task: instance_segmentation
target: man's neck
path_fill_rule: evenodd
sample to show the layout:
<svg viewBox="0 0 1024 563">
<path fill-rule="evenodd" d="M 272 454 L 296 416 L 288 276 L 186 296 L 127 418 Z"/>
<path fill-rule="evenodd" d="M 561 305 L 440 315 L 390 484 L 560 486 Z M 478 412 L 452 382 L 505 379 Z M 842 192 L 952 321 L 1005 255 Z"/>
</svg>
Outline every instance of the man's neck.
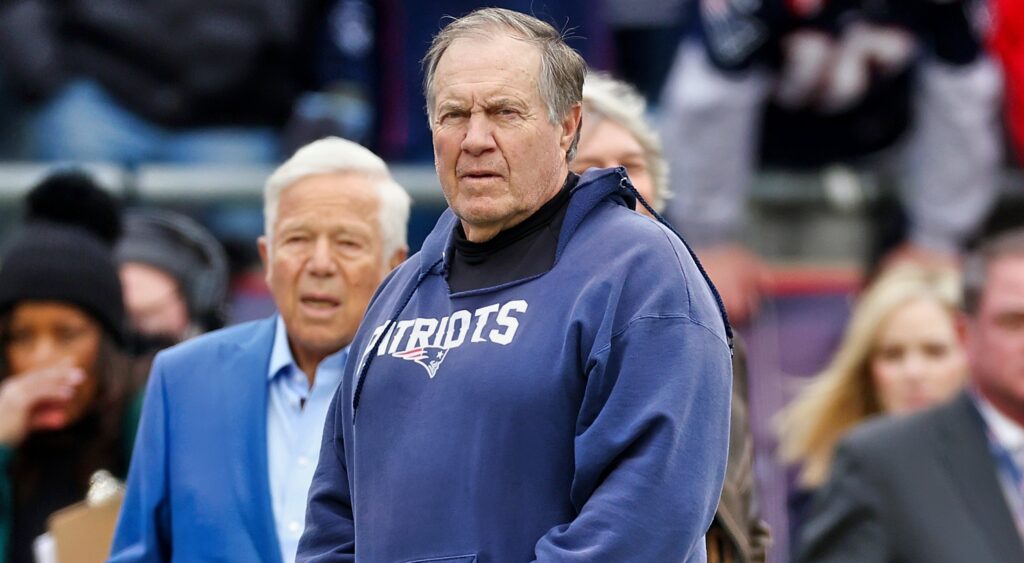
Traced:
<svg viewBox="0 0 1024 563">
<path fill-rule="evenodd" d="M 468 240 L 475 243 L 483 243 L 489 241 L 502 231 L 514 226 L 526 218 L 529 215 L 522 217 L 517 216 L 514 220 L 511 220 L 507 223 L 495 224 L 491 224 L 484 226 L 473 226 L 465 221 L 461 221 L 462 226 Z"/>
<path fill-rule="evenodd" d="M 306 375 L 310 387 L 311 389 L 315 381 L 316 371 L 319 365 L 329 354 L 305 350 L 301 350 L 292 344 L 291 349 L 294 360 L 299 369 Z"/>
<path fill-rule="evenodd" d="M 1013 422 L 1020 427 L 1024 429 L 1024 405 L 1020 405 L 1013 401 L 1003 399 L 998 393 L 989 392 L 979 386 L 975 386 L 975 390 L 996 410 L 1005 417 Z"/>
</svg>

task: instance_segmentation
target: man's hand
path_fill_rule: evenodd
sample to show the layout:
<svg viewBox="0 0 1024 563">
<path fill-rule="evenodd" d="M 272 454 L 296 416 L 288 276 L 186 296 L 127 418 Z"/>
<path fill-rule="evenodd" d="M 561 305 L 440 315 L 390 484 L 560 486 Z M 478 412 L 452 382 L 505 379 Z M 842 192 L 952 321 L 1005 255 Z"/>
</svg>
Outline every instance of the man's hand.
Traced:
<svg viewBox="0 0 1024 563">
<path fill-rule="evenodd" d="M 67 422 L 63 406 L 74 396 L 76 389 L 85 379 L 85 373 L 80 369 L 67 364 L 27 373 L 9 376 L 0 386 L 0 445 L 14 447 L 21 443 L 28 434 L 34 430 L 55 429 L 64 426 Z"/>
<path fill-rule="evenodd" d="M 748 322 L 758 311 L 762 295 L 770 282 L 770 272 L 761 260 L 746 248 L 738 244 L 726 244 L 697 250 L 698 257 L 721 296 L 731 323 L 738 325 Z"/>
</svg>

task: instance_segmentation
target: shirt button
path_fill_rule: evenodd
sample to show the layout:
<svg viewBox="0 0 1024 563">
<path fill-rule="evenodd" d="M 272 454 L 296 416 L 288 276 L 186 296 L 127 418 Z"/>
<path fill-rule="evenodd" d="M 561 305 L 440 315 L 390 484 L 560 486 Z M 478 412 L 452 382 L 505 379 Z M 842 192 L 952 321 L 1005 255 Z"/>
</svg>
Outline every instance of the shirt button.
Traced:
<svg viewBox="0 0 1024 563">
<path fill-rule="evenodd" d="M 307 466 L 309 463 L 309 458 L 305 456 L 300 456 L 297 461 L 300 466 Z"/>
<path fill-rule="evenodd" d="M 301 526 L 298 522 L 294 521 L 293 521 L 288 524 L 288 528 L 290 532 L 298 534 L 301 530 Z"/>
</svg>

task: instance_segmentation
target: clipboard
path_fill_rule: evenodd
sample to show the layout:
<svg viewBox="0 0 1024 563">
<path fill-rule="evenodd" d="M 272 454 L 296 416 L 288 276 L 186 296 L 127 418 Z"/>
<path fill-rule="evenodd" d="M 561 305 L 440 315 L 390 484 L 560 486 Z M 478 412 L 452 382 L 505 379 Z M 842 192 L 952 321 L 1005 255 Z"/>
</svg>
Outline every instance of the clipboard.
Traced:
<svg viewBox="0 0 1024 563">
<path fill-rule="evenodd" d="M 124 497 L 123 487 L 108 473 L 98 473 L 92 477 L 89 493 L 86 500 L 62 509 L 52 514 L 48 520 L 49 533 L 54 539 L 56 559 L 59 563 L 101 563 L 108 559 L 118 517 Z"/>
</svg>

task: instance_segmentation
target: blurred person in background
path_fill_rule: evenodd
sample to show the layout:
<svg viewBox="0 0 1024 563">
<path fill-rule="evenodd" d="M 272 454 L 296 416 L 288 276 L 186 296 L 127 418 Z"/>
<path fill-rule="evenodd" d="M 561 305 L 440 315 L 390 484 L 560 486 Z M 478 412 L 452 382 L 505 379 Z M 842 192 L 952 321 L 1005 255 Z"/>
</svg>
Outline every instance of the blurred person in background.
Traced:
<svg viewBox="0 0 1024 563">
<path fill-rule="evenodd" d="M 582 129 L 576 155 L 571 164 L 572 170 L 579 174 L 590 168 L 609 168 L 619 166 L 624 166 L 633 185 L 644 199 L 658 212 L 663 211 L 666 200 L 670 196 L 668 188 L 668 165 L 663 156 L 661 143 L 657 133 L 647 122 L 645 116 L 645 101 L 635 89 L 627 83 L 615 80 L 602 73 L 589 71 L 585 79 L 583 93 L 584 125 Z M 650 215 L 644 207 L 638 204 L 637 211 Z"/>
<path fill-rule="evenodd" d="M 263 0 L 243 2 L 224 0 L 137 1 L 133 0 L 24 0 L 0 3 L 0 48 L 5 54 L 0 65 L 7 85 L 33 106 L 30 127 L 30 158 L 49 160 L 109 161 L 130 165 L 148 162 L 272 163 L 279 158 L 279 131 L 291 114 L 294 101 L 311 83 L 316 30 L 332 0 Z"/>
<path fill-rule="evenodd" d="M 905 264 L 886 271 L 860 297 L 838 349 L 828 367 L 811 381 L 778 417 L 779 454 L 784 462 L 800 465 L 796 491 L 791 497 L 791 531 L 796 532 L 805 518 L 812 494 L 828 479 L 838 441 L 854 427 L 875 416 L 886 414 L 905 414 L 947 401 L 962 388 L 967 372 L 966 357 L 958 335 L 957 318 L 960 302 L 959 274 L 954 270 Z"/>
<path fill-rule="evenodd" d="M 391 177 L 384 162 L 359 144 L 329 137 L 302 148 L 271 175 L 264 189 L 265 234 L 258 243 L 269 287 L 280 314 L 203 335 L 157 354 L 151 373 L 125 499 L 112 548 L 111 561 L 293 561 L 303 528 L 308 489 L 316 466 L 327 411 L 349 353 L 348 348 L 373 293 L 389 271 L 405 259 L 410 197 Z"/>
<path fill-rule="evenodd" d="M 124 291 L 125 304 L 137 353 L 155 352 L 191 337 L 224 326 L 229 273 L 226 255 L 219 242 L 203 227 L 188 217 L 174 212 L 149 210 L 126 212 L 124 219 L 124 233 L 115 250 Z"/>
<path fill-rule="evenodd" d="M 798 563 L 885 563 L 908 562 L 949 563 L 1001 563 L 1024 560 L 1024 230 L 1019 227 L 982 242 L 964 261 L 963 315 L 960 327 L 968 364 L 969 385 L 951 401 L 912 415 L 879 419 L 857 427 L 838 444 L 828 477 L 814 501 L 813 512 L 803 528 L 795 559 Z M 914 409 L 925 401 L 908 399 L 927 395 L 923 390 L 903 398 L 903 408 Z"/>
<path fill-rule="evenodd" d="M 591 70 L 586 76 L 583 89 L 583 125 L 575 159 L 571 163 L 572 171 L 580 175 L 589 168 L 606 168 L 624 166 L 634 187 L 655 211 L 662 212 L 668 192 L 667 182 L 668 170 L 657 133 L 645 120 L 645 101 L 632 85 Z M 753 468 L 753 444 L 747 416 L 745 356 L 738 345 L 734 354 L 730 428 L 730 444 L 725 483 L 718 509 L 706 537 L 709 563 L 765 561 L 769 537 L 767 528 L 758 515 Z M 636 211 L 649 214 L 648 210 L 638 202 Z"/>
<path fill-rule="evenodd" d="M 693 243 L 721 292 L 731 319 L 741 324 L 755 313 L 768 280 L 766 267 L 741 241 L 744 208 L 759 159 L 767 165 L 814 170 L 839 161 L 874 168 L 897 167 L 906 223 L 895 234 L 882 264 L 907 259 L 941 264 L 955 262 L 963 244 L 985 219 L 997 195 L 997 172 L 1001 153 L 998 121 L 1000 74 L 984 52 L 984 0 L 783 1 L 700 0 L 693 3 L 693 30 L 680 46 L 662 103 L 666 157 L 673 164 L 670 218 Z M 903 153 L 898 166 L 884 161 L 896 149 Z"/>
<path fill-rule="evenodd" d="M 47 518 L 55 511 L 84 499 L 92 473 L 103 468 L 120 477 L 125 476 L 137 417 L 138 370 L 121 350 L 124 322 L 121 288 L 111 248 L 121 228 L 114 201 L 83 175 L 64 173 L 49 177 L 27 197 L 27 220 L 7 249 L 0 264 L 0 490 L 0 560 L 13 563 L 33 560 L 32 542 L 46 531 Z"/>
</svg>

